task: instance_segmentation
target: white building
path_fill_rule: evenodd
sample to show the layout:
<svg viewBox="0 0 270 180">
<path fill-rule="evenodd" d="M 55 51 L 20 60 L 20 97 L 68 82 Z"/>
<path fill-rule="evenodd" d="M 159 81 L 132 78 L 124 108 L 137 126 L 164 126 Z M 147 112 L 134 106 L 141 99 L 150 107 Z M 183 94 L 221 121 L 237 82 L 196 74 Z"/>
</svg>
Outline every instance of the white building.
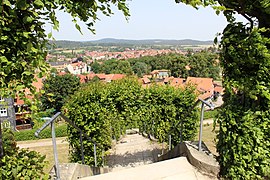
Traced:
<svg viewBox="0 0 270 180">
<path fill-rule="evenodd" d="M 91 72 L 91 67 L 86 64 L 87 63 L 81 62 L 75 62 L 77 63 L 72 63 L 68 65 L 67 65 L 66 69 L 72 74 L 76 74 L 75 75 L 87 73 L 87 74 Z"/>
</svg>

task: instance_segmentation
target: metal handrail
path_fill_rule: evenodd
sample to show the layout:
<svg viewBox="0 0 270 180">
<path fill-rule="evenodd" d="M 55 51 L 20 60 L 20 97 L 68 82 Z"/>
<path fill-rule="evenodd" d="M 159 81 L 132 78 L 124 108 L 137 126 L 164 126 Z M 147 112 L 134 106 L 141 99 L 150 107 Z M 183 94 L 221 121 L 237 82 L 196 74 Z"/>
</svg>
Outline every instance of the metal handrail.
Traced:
<svg viewBox="0 0 270 180">
<path fill-rule="evenodd" d="M 183 133 L 182 135 L 183 129 L 183 124 L 184 120 L 189 114 L 199 103 L 200 102 L 202 102 L 201 110 L 200 123 L 199 141 L 199 151 L 201 151 L 202 132 L 203 119 L 204 113 L 204 105 L 206 105 L 212 109 L 214 108 L 213 104 L 211 104 L 208 102 L 200 98 L 194 103 L 194 105 L 188 109 L 184 115 L 184 117 L 180 120 L 182 121 L 178 121 L 168 133 L 169 135 L 168 140 L 169 138 L 169 150 L 171 150 L 172 143 L 171 142 L 171 135 L 174 130 L 177 130 L 180 135 L 180 143 L 184 142 L 183 141 Z M 181 125 L 180 130 L 179 132 L 178 127 L 178 126 Z"/>
<path fill-rule="evenodd" d="M 97 146 L 103 148 L 100 146 L 90 137 L 83 131 L 78 127 L 69 119 L 60 112 L 57 112 L 55 115 L 44 123 L 41 128 L 40 128 L 35 132 L 35 136 L 39 138 L 39 134 L 48 126 L 51 124 L 52 139 L 54 152 L 54 156 L 55 164 L 54 169 L 55 167 L 56 178 L 60 180 L 60 175 L 58 157 L 56 145 L 55 129 L 54 125 L 54 121 L 60 116 L 67 122 L 72 126 L 78 131 L 80 132 L 80 140 L 81 150 L 82 164 L 85 164 L 84 157 L 84 151 L 83 147 L 82 136 L 86 137 L 89 140 L 94 144 L 94 155 L 95 167 L 97 167 L 97 163 L 96 148 Z M 105 153 L 102 153 L 102 157 L 103 155 Z"/>
</svg>

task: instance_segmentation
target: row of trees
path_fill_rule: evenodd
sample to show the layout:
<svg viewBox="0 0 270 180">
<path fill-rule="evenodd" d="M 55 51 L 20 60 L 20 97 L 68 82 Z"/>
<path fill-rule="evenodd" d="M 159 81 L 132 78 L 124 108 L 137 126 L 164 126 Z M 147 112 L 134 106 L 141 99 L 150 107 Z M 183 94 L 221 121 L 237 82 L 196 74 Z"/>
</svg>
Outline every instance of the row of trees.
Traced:
<svg viewBox="0 0 270 180">
<path fill-rule="evenodd" d="M 123 134 L 127 128 L 138 127 L 143 131 L 153 135 L 161 142 L 168 140 L 168 132 L 172 130 L 174 146 L 181 140 L 178 132 L 179 128 L 174 129 L 175 124 L 182 119 L 185 112 L 192 107 L 196 99 L 194 88 L 190 87 L 185 90 L 178 88 L 178 89 L 168 86 L 153 86 L 144 90 L 136 78 L 132 79 L 127 78 L 118 81 L 114 81 L 106 84 L 101 82 L 89 83 L 73 95 L 64 107 L 67 117 L 73 121 L 77 126 L 85 131 L 98 145 L 97 151 L 98 157 L 98 164 L 101 165 L 102 161 L 102 149 L 106 150 L 110 148 L 112 139 L 117 139 Z M 190 140 L 194 137 L 197 130 L 198 115 L 195 108 L 189 114 L 184 123 L 183 140 Z M 74 128 L 69 127 L 69 141 L 72 148 L 72 160 L 76 162 L 80 160 L 79 134 Z M 85 151 L 85 160 L 87 164 L 94 164 L 93 153 L 93 143 L 85 139 L 83 143 Z"/>
<path fill-rule="evenodd" d="M 172 76 L 177 77 L 186 77 L 190 76 L 201 77 L 211 77 L 215 79 L 220 78 L 220 69 L 218 57 L 217 53 L 206 52 L 208 51 L 203 51 L 193 54 L 188 54 L 187 56 L 173 53 L 154 56 L 147 56 L 139 58 L 134 58 L 126 60 L 118 60 L 114 59 L 101 61 L 102 63 L 95 61 L 92 65 L 92 70 L 96 73 L 116 73 L 131 74 L 135 74 L 140 77 L 151 72 L 151 71 L 161 69 L 165 69 L 170 70 Z"/>
</svg>

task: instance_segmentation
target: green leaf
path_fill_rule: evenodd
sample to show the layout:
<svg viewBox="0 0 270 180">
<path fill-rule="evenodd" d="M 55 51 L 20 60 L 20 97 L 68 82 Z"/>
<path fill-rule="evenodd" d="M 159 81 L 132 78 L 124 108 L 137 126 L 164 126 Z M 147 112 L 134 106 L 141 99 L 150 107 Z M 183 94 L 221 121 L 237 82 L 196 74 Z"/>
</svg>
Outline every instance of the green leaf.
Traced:
<svg viewBox="0 0 270 180">
<path fill-rule="evenodd" d="M 49 39 L 52 38 L 52 32 L 50 32 L 49 34 L 48 32 L 48 37 Z"/>
<path fill-rule="evenodd" d="M 83 34 L 79 25 L 76 23 L 75 26 L 78 31 L 82 34 Z"/>
<path fill-rule="evenodd" d="M 40 8 L 44 7 L 44 3 L 40 0 L 34 0 L 34 5 L 35 5 Z"/>
</svg>

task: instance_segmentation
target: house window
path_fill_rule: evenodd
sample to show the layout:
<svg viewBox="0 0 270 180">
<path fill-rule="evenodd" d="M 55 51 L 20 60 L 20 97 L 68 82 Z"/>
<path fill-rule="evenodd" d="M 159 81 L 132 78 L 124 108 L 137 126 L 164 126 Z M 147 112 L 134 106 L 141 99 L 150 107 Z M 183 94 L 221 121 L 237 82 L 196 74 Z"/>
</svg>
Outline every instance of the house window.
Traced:
<svg viewBox="0 0 270 180">
<path fill-rule="evenodd" d="M 7 109 L 5 108 L 0 108 L 0 117 L 6 117 L 7 115 Z"/>
</svg>

